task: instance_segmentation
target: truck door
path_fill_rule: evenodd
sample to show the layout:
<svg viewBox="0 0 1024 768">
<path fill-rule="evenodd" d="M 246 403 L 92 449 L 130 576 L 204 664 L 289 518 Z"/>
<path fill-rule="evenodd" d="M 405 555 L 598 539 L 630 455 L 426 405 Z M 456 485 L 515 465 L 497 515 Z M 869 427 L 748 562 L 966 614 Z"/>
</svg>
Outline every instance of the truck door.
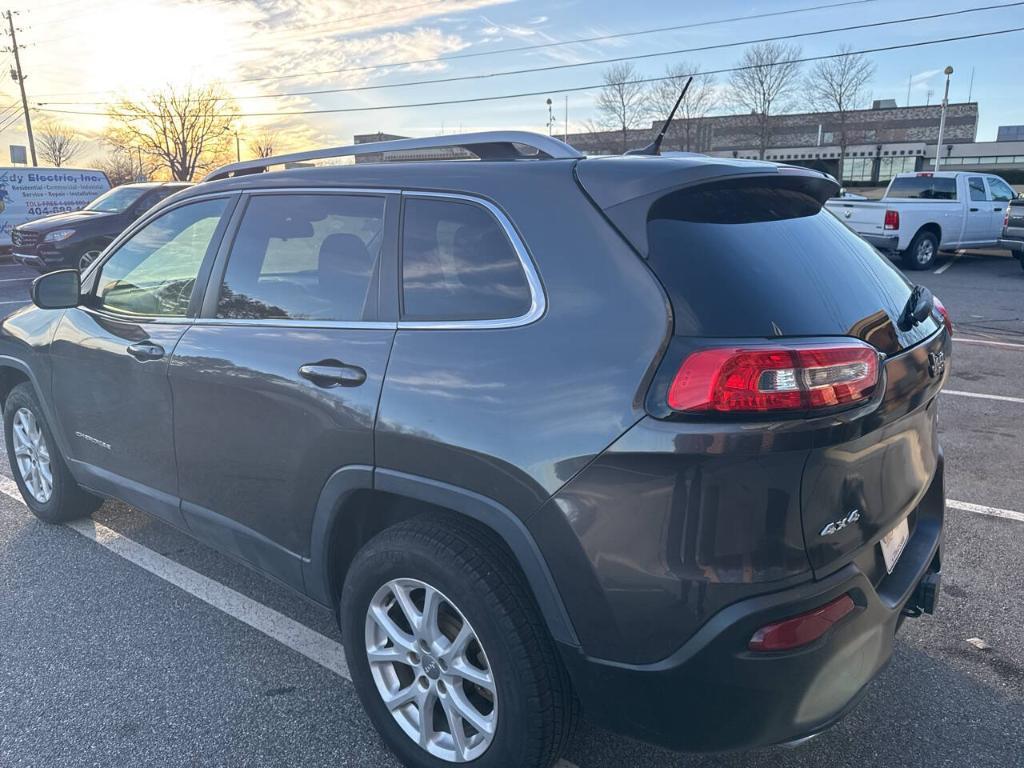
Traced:
<svg viewBox="0 0 1024 768">
<path fill-rule="evenodd" d="M 985 184 L 985 178 L 981 176 L 971 176 L 967 178 L 968 190 L 968 205 L 964 228 L 964 233 L 961 245 L 968 246 L 987 243 L 995 240 L 997 236 L 990 234 L 994 205 Z M 1006 204 L 999 204 L 1000 209 Z"/>
</svg>

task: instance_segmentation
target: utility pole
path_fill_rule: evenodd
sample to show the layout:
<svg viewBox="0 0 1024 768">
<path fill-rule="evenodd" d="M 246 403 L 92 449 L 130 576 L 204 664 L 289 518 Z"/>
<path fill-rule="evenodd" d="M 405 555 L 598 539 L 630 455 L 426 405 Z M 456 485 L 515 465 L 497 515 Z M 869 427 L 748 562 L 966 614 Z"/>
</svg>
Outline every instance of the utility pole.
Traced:
<svg viewBox="0 0 1024 768">
<path fill-rule="evenodd" d="M 5 14 L 9 24 L 9 32 L 12 43 L 11 47 L 14 56 L 15 68 L 11 73 L 13 78 L 19 85 L 29 145 L 31 160 L 34 167 L 38 165 L 30 115 L 24 83 L 25 77 L 22 72 L 20 61 L 19 48 L 16 38 L 16 33 L 13 21 L 12 11 L 8 10 Z"/>
<path fill-rule="evenodd" d="M 569 111 L 568 102 L 568 95 L 566 94 L 564 98 L 565 99 L 564 106 L 565 111 L 564 126 L 564 134 L 563 134 L 565 143 L 568 143 L 568 109 Z"/>
<path fill-rule="evenodd" d="M 942 106 L 939 128 L 934 166 L 934 171 L 939 171 L 941 166 L 941 155 L 948 102 L 950 83 L 950 78 L 954 71 L 952 66 L 947 66 L 943 72 L 946 76 L 945 91 Z"/>
<path fill-rule="evenodd" d="M 235 134 L 236 144 L 236 160 L 240 162 L 241 159 L 240 154 L 240 139 L 239 134 L 236 130 Z"/>
</svg>

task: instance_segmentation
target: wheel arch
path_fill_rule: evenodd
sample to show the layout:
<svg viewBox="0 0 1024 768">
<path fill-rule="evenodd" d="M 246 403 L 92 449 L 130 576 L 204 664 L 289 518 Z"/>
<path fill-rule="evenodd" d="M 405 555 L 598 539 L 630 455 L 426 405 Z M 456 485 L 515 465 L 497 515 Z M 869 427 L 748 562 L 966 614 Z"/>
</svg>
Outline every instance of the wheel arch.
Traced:
<svg viewBox="0 0 1024 768">
<path fill-rule="evenodd" d="M 914 235 L 911 242 L 921 233 L 926 231 L 934 234 L 938 240 L 938 244 L 937 248 L 942 246 L 942 230 L 941 225 L 936 222 L 929 222 L 920 226 Z"/>
<path fill-rule="evenodd" d="M 350 564 L 365 543 L 388 527 L 430 511 L 461 516 L 488 528 L 497 535 L 513 556 L 530 588 L 552 637 L 558 642 L 579 647 L 579 641 L 551 574 L 536 543 L 524 524 L 514 513 L 493 500 L 471 491 L 427 478 L 396 471 L 365 466 L 352 466 L 337 470 L 326 483 L 320 497 L 312 526 L 310 556 L 304 563 L 304 581 L 307 594 L 313 599 L 336 610 L 341 587 Z"/>
</svg>

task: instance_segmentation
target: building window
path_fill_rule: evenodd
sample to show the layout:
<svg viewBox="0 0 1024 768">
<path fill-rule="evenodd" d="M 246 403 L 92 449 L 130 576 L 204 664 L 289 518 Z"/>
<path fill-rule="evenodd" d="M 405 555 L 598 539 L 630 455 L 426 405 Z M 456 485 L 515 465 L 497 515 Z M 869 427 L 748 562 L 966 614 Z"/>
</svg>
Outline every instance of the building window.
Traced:
<svg viewBox="0 0 1024 768">
<path fill-rule="evenodd" d="M 897 174 L 911 172 L 915 171 L 916 159 L 911 157 L 884 157 L 880 161 L 878 182 L 882 182 L 887 181 Z"/>
<path fill-rule="evenodd" d="M 855 159 L 848 159 L 843 162 L 843 180 L 853 182 L 871 182 L 873 161 L 868 158 L 863 159 L 857 158 Z"/>
</svg>

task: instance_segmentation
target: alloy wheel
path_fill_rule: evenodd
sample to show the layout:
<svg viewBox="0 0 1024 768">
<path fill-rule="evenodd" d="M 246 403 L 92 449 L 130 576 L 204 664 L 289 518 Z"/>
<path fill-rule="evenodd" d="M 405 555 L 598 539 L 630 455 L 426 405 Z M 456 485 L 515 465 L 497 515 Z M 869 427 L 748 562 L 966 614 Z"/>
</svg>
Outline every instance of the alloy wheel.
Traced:
<svg viewBox="0 0 1024 768">
<path fill-rule="evenodd" d="M 28 491 L 37 502 L 44 504 L 50 500 L 53 492 L 53 479 L 50 462 L 50 456 L 45 437 L 33 412 L 23 406 L 15 414 L 12 426 L 12 439 L 15 457 L 19 472 Z"/>
<path fill-rule="evenodd" d="M 934 257 L 935 249 L 933 242 L 926 238 L 920 241 L 916 250 L 916 258 L 919 264 L 924 265 L 928 264 L 932 259 Z"/>
<path fill-rule="evenodd" d="M 431 755 L 447 762 L 468 762 L 481 756 L 494 741 L 497 722 L 497 694 L 494 675 L 476 632 L 455 604 L 434 587 L 415 579 L 394 579 L 381 587 L 370 602 L 365 623 L 365 648 L 373 680 L 384 704 L 406 735 Z"/>
<path fill-rule="evenodd" d="M 99 257 L 101 251 L 96 250 L 92 250 L 84 253 L 79 260 L 79 270 L 83 271 Z"/>
</svg>

